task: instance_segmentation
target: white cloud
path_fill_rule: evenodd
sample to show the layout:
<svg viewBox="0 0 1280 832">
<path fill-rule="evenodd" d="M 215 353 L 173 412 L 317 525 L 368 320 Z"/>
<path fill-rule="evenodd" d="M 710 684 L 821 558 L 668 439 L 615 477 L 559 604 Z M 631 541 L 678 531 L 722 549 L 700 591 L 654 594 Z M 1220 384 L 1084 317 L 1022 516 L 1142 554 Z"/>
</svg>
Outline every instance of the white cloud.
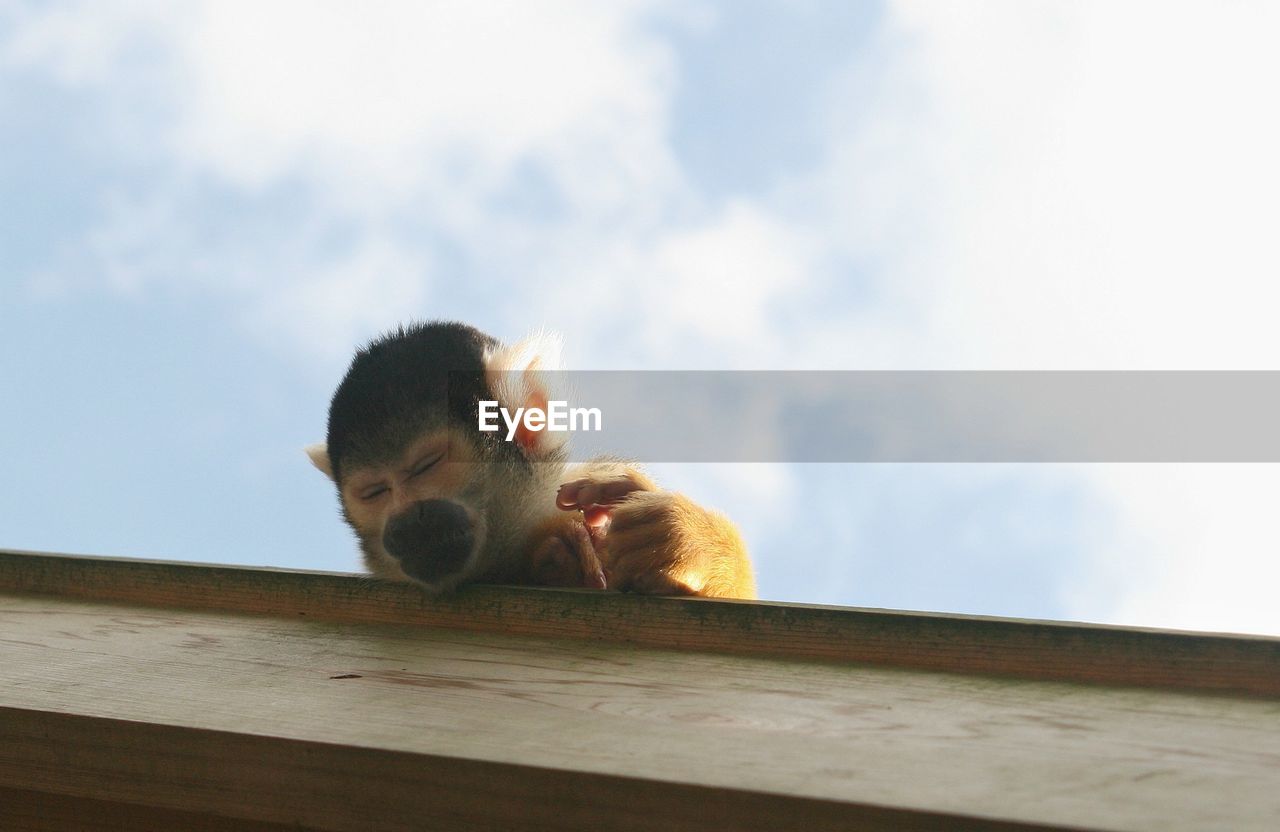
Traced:
<svg viewBox="0 0 1280 832">
<path fill-rule="evenodd" d="M 61 83 L 78 87 L 98 85 L 113 73 L 134 41 L 134 35 L 163 14 L 161 3 L 143 1 L 127 5 L 117 3 L 113 9 L 104 4 L 77 4 L 35 6 L 31 4 L 11 3 L 0 11 L 6 18 L 0 33 L 0 65 L 23 67 L 39 66 L 51 72 Z"/>
<path fill-rule="evenodd" d="M 1280 303 L 1280 255 L 1273 243 L 1273 230 L 1280 225 L 1280 156 L 1280 108 L 1270 90 L 1280 66 L 1273 44 L 1280 27 L 1280 10 L 1270 4 L 988 3 L 980 7 L 902 2 L 887 33 L 889 73 L 900 78 L 858 121 L 902 143 L 870 156 L 858 144 L 871 128 L 838 145 L 836 162 L 846 166 L 840 184 L 849 186 L 889 156 L 894 194 L 909 200 L 906 212 L 917 226 L 906 261 L 911 297 L 925 305 L 941 359 L 951 366 L 1046 368 L 1271 368 L 1280 360 L 1280 342 L 1270 314 Z M 851 231 L 867 227 L 866 217 L 847 217 Z"/>
<path fill-rule="evenodd" d="M 571 247 L 555 253 L 537 265 L 550 273 L 540 297 L 529 298 L 551 315 L 556 308 L 573 310 L 575 331 L 589 335 L 589 342 L 607 346 L 602 354 L 590 355 L 574 366 L 604 366 L 631 357 L 608 350 L 623 341 L 645 366 L 678 369 L 783 367 L 789 350 L 785 335 L 788 326 L 778 313 L 788 307 L 792 293 L 806 286 L 815 253 L 814 240 L 754 202 L 734 199 L 719 207 L 706 207 L 677 222 L 657 223 L 638 218 L 620 234 L 593 239 L 575 230 L 565 236 Z M 625 321 L 625 338 L 619 338 L 619 321 Z"/>
<path fill-rule="evenodd" d="M 981 5 L 898 2 L 870 57 L 860 61 L 834 93 L 830 165 L 816 177 L 814 202 L 830 207 L 828 234 L 874 267 L 884 293 L 882 311 L 915 325 L 880 327 L 878 354 L 938 368 L 1275 369 L 1280 363 L 1280 331 L 1273 320 L 1280 305 L 1280 252 L 1273 239 L 1280 222 L 1280 108 L 1271 88 L 1280 71 L 1280 11 L 1272 4 L 1029 3 L 1017 1 Z M 1096 539 L 1096 566 L 1075 590 L 1076 608 L 1083 617 L 1180 626 L 1280 632 L 1280 609 L 1262 588 L 1276 586 L 1280 538 L 1265 506 L 1280 477 L 1273 466 L 1114 466 L 1082 466 L 1080 476 L 1117 508 L 1115 533 Z M 1102 608 L 1089 600 L 1114 580 L 1122 583 L 1119 605 Z"/>
<path fill-rule="evenodd" d="M 110 194 L 90 244 L 111 287 L 132 293 L 161 280 L 239 296 L 251 320 L 303 309 L 324 310 L 320 326 L 296 328 L 302 355 L 314 353 L 314 331 L 327 340 L 353 326 L 383 327 L 430 309 L 394 309 L 354 272 L 328 268 L 323 236 L 337 228 L 402 273 L 444 243 L 506 271 L 548 271 L 650 238 L 688 195 L 666 139 L 666 112 L 674 80 L 671 53 L 648 22 L 667 13 L 659 1 L 598 4 L 566 0 L 546 3 L 376 3 L 372 4 L 204 2 L 180 6 L 83 3 L 56 9 L 21 7 L 0 37 L 0 66 L 43 69 L 60 83 L 97 92 L 142 146 L 111 149 L 139 161 L 152 180 L 143 191 Z M 266 216 L 273 238 L 209 239 L 208 202 L 228 196 L 253 209 L 272 202 L 281 188 L 298 191 L 285 210 Z M 496 213 L 505 192 L 531 171 L 545 180 L 565 220 L 504 219 Z M 493 291 L 495 305 L 526 310 L 525 293 Z"/>
<path fill-rule="evenodd" d="M 771 315 L 788 292 L 805 284 L 806 245 L 797 233 L 744 201 L 728 204 L 723 216 L 710 226 L 671 233 L 661 240 L 653 265 L 658 272 L 671 276 L 660 297 L 652 297 L 650 320 L 659 318 L 659 312 L 676 327 L 684 326 L 721 341 L 748 342 L 769 332 Z"/>
<path fill-rule="evenodd" d="M 493 188 L 520 158 L 557 146 L 569 134 L 615 120 L 646 129 L 662 105 L 669 78 L 668 55 L 637 30 L 639 19 L 653 4 L 595 4 L 569 1 L 549 3 L 372 3 L 357 9 L 337 2 L 203 3 L 195 25 L 178 30 L 175 44 L 191 85 L 174 137 L 174 151 L 237 182 L 252 184 L 302 170 L 317 178 L 373 179 L 382 199 L 399 188 L 412 196 L 417 186 Z"/>
<path fill-rule="evenodd" d="M 670 145 L 670 113 L 677 81 L 671 46 L 652 24 L 706 27 L 713 19 L 693 8 L 652 0 L 607 4 L 560 0 L 544 3 L 384 2 L 353 9 L 337 2 L 217 2 L 170 5 L 82 4 L 19 14 L 3 50 L 9 63 L 45 69 L 64 84 L 98 90 L 141 144 L 127 150 L 157 177 L 144 190 L 111 193 L 86 248 L 109 287 L 133 294 L 167 283 L 233 297 L 250 327 L 294 344 L 302 356 L 321 355 L 352 331 L 363 337 L 413 315 L 459 314 L 447 274 L 428 292 L 429 274 L 411 275 L 447 247 L 474 263 L 494 307 L 489 320 L 510 321 L 515 332 L 544 323 L 577 332 L 588 365 L 638 359 L 674 366 L 784 366 L 788 350 L 776 312 L 808 280 L 814 242 L 755 200 L 708 203 L 687 181 Z M 229 195 L 251 211 L 290 187 L 298 196 L 261 216 L 272 235 L 213 233 L 208 202 Z M 542 183 L 553 208 L 512 216 L 503 200 L 530 175 Z M 339 232 L 388 272 L 374 291 L 362 255 L 332 251 L 325 237 Z M 614 323 L 623 309 L 634 324 L 624 345 Z"/>
</svg>

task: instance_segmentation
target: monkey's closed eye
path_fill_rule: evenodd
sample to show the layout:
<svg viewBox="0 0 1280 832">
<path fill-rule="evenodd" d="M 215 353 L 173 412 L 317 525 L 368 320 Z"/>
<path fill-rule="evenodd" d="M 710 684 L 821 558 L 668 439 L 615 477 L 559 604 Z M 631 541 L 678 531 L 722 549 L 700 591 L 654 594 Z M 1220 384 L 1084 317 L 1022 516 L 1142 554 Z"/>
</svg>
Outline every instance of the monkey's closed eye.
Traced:
<svg viewBox="0 0 1280 832">
<path fill-rule="evenodd" d="M 445 453 L 442 451 L 422 460 L 410 470 L 408 478 L 411 479 L 420 475 L 428 471 L 444 458 Z"/>
<path fill-rule="evenodd" d="M 388 487 L 384 484 L 379 484 L 365 489 L 359 493 L 360 500 L 368 502 L 375 499 L 388 492 Z"/>
</svg>

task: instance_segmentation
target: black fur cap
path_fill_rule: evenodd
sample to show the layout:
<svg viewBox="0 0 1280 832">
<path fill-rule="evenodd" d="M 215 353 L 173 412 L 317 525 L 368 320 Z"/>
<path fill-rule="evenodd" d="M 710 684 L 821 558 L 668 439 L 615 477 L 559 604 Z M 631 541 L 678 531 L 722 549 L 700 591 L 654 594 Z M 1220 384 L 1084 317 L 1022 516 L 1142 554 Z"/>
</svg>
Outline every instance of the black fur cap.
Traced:
<svg viewBox="0 0 1280 832">
<path fill-rule="evenodd" d="M 478 399 L 492 397 L 484 373 L 484 351 L 501 346 L 497 340 L 470 326 L 455 322 L 434 321 L 409 324 L 382 336 L 358 350 L 331 401 L 327 429 L 327 445 L 334 477 L 340 482 L 343 468 L 394 461 L 408 444 L 428 430 L 454 425 L 476 425 Z"/>
</svg>

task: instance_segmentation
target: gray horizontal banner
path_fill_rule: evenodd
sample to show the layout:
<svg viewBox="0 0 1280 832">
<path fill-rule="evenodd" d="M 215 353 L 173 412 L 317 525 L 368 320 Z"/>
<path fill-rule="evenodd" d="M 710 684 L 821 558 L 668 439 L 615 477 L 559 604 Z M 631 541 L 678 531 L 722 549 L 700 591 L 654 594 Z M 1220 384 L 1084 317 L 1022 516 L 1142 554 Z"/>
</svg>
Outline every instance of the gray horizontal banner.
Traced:
<svg viewBox="0 0 1280 832">
<path fill-rule="evenodd" d="M 609 454 L 647 462 L 1280 462 L 1280 371 L 1044 372 L 975 371 L 971 372 L 680 372 L 589 371 L 541 374 L 550 396 L 542 426 L 535 413 L 531 430 L 565 427 L 573 459 Z M 502 413 L 481 403 L 477 416 L 503 442 L 529 414 Z M 511 390 L 528 380 L 509 377 Z"/>
</svg>

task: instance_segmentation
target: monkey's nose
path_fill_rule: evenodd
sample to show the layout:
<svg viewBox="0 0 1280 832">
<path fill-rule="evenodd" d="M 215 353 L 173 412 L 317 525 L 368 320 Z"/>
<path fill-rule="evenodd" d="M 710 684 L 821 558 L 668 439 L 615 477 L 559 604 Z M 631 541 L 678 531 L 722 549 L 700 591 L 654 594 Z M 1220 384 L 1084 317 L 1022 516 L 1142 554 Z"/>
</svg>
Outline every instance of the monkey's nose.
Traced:
<svg viewBox="0 0 1280 832">
<path fill-rule="evenodd" d="M 456 573 L 462 569 L 471 554 L 476 537 L 471 517 L 463 505 L 452 500 L 432 499 L 415 503 L 388 520 L 383 536 L 383 545 L 387 552 L 398 560 L 403 571 L 410 577 L 425 583 L 433 583 Z"/>
</svg>

